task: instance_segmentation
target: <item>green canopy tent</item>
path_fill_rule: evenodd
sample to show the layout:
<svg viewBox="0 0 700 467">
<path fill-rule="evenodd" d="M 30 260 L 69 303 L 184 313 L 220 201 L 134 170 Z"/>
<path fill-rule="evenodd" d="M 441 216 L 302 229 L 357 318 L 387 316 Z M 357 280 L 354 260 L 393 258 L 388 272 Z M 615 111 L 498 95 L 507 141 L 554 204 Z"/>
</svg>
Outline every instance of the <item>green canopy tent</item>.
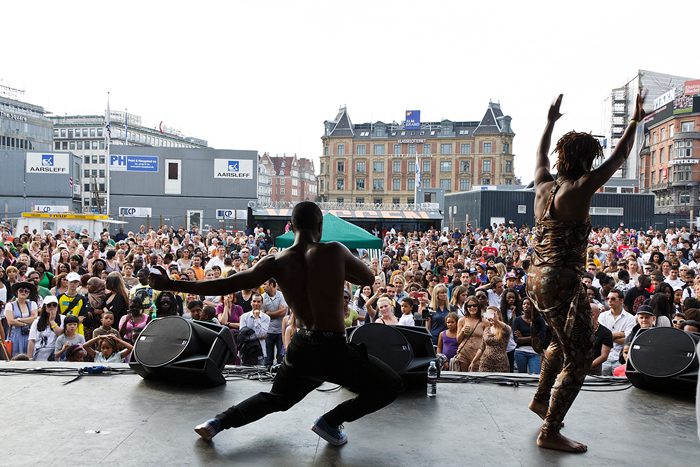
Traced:
<svg viewBox="0 0 700 467">
<path fill-rule="evenodd" d="M 382 249 L 382 240 L 361 228 L 351 223 L 337 217 L 330 213 L 323 215 L 323 228 L 321 242 L 337 241 L 352 249 L 362 248 L 367 249 Z M 275 245 L 280 248 L 288 248 L 294 243 L 294 235 L 293 230 L 275 238 Z"/>
</svg>

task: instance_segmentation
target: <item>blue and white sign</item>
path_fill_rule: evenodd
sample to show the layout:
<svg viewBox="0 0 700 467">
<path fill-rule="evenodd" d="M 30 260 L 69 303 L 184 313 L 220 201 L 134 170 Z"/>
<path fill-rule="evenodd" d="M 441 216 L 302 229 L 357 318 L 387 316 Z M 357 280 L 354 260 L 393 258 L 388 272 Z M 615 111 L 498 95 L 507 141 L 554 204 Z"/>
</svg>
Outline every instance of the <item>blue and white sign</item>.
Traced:
<svg viewBox="0 0 700 467">
<path fill-rule="evenodd" d="M 416 130 L 420 129 L 420 110 L 407 110 L 405 114 L 406 115 L 405 119 L 404 128 L 408 130 Z"/>
<path fill-rule="evenodd" d="M 143 218 L 152 216 L 152 208 L 148 207 L 119 207 L 119 217 L 136 217 Z"/>
<path fill-rule="evenodd" d="M 216 218 L 219 220 L 241 219 L 245 220 L 247 216 L 247 210 L 220 209 L 216 209 Z"/>
<path fill-rule="evenodd" d="M 66 153 L 43 153 L 29 152 L 26 157 L 26 173 L 43 174 L 48 174 L 69 175 L 69 155 Z"/>
<path fill-rule="evenodd" d="M 113 171 L 148 172 L 159 172 L 159 167 L 158 156 L 140 155 L 110 155 L 110 170 Z"/>
<path fill-rule="evenodd" d="M 248 179 L 252 180 L 254 171 L 252 160 L 228 159 L 214 159 L 214 178 L 239 179 Z"/>
</svg>

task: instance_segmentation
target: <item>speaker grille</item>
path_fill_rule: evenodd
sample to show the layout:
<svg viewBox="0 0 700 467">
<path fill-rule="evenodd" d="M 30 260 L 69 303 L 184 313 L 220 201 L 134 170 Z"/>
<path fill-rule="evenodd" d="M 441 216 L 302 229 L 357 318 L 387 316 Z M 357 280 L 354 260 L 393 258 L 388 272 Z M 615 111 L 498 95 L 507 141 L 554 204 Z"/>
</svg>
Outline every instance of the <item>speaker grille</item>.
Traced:
<svg viewBox="0 0 700 467">
<path fill-rule="evenodd" d="M 166 317 L 168 318 L 157 319 L 150 322 L 140 335 L 136 343 L 134 350 L 134 355 L 137 360 L 144 365 L 155 367 L 166 365 L 181 356 L 185 351 L 193 338 L 191 326 L 187 321 L 178 317 Z"/>
<path fill-rule="evenodd" d="M 634 368 L 646 375 L 654 377 L 670 377 L 685 371 L 695 360 L 695 341 L 692 336 L 680 330 L 668 327 L 654 328 L 639 332 L 631 344 L 629 358 Z"/>
<path fill-rule="evenodd" d="M 409 343 L 402 333 L 392 326 L 382 324 L 372 323 L 356 328 L 349 341 L 356 344 L 364 343 L 367 347 L 368 353 L 373 356 L 377 357 L 396 371 L 400 372 L 406 368 L 412 359 L 412 352 Z"/>
</svg>

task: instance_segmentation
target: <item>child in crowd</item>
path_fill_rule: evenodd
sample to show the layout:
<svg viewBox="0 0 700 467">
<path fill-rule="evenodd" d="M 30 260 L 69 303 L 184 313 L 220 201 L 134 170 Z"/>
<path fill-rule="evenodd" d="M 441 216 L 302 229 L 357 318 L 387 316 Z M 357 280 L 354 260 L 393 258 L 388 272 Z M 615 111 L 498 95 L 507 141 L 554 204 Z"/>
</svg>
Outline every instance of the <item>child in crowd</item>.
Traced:
<svg viewBox="0 0 700 467">
<path fill-rule="evenodd" d="M 449 360 L 456 355 L 458 346 L 457 335 L 457 330 L 458 316 L 455 312 L 450 312 L 445 319 L 447 329 L 441 332 L 438 337 L 437 354 L 443 354 L 447 357 L 445 361 L 443 369 L 448 370 Z"/>
<path fill-rule="evenodd" d="M 202 320 L 201 315 L 203 307 L 203 304 L 201 300 L 192 300 L 187 303 L 187 308 L 189 313 L 192 320 Z"/>
<path fill-rule="evenodd" d="M 401 302 L 401 309 L 402 315 L 399 319 L 398 325 L 410 326 L 414 326 L 415 322 L 413 314 L 414 304 L 413 300 L 409 297 L 405 297 Z"/>
<path fill-rule="evenodd" d="M 114 322 L 114 315 L 112 311 L 103 311 L 101 318 L 101 326 L 93 331 L 93 338 L 103 335 L 113 335 L 117 336 L 119 335 L 118 331 L 114 328 L 112 326 Z"/>
<path fill-rule="evenodd" d="M 57 338 L 55 348 L 55 360 L 67 360 L 69 356 L 67 351 L 73 346 L 79 346 L 85 343 L 85 339 L 82 335 L 77 333 L 79 321 L 78 316 L 68 315 L 64 320 L 64 333 Z M 75 353 L 75 348 L 70 353 L 71 355 Z"/>
<path fill-rule="evenodd" d="M 200 321 L 210 322 L 216 324 L 220 324 L 216 316 L 216 307 L 209 305 L 202 307 L 200 315 Z"/>
<path fill-rule="evenodd" d="M 127 355 L 133 350 L 133 346 L 129 343 L 119 338 L 118 335 L 108 334 L 103 334 L 95 337 L 84 344 L 84 347 L 90 357 L 94 358 L 94 363 L 122 363 Z M 95 352 L 93 345 L 97 343 L 100 350 Z M 118 350 L 119 345 L 123 347 L 123 350 Z"/>
</svg>

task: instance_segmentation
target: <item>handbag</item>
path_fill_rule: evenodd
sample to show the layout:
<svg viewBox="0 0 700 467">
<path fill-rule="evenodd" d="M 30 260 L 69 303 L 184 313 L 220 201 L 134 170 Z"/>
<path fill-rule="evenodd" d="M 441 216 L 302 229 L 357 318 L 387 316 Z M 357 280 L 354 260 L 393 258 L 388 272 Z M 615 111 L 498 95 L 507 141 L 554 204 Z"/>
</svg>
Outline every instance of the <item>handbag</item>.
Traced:
<svg viewBox="0 0 700 467">
<path fill-rule="evenodd" d="M 9 361 L 11 358 L 13 348 L 13 344 L 11 340 L 5 340 L 2 342 L 3 354 L 4 359 Z"/>
<path fill-rule="evenodd" d="M 449 362 L 449 371 L 460 371 L 460 366 L 459 362 L 457 358 L 462 348 L 469 340 L 475 331 L 479 324 L 471 330 L 471 333 L 464 339 L 463 339 L 458 348 L 457 352 L 454 357 L 451 358 Z"/>
</svg>

